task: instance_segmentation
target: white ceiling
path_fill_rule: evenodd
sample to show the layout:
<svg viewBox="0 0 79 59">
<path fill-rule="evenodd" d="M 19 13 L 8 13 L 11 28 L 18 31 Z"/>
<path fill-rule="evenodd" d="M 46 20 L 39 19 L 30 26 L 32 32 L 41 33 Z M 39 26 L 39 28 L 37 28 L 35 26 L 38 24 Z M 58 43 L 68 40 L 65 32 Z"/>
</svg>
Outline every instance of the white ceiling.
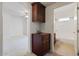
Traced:
<svg viewBox="0 0 79 59">
<path fill-rule="evenodd" d="M 55 5 L 53 4 L 58 5 L 64 5 L 72 3 L 70 2 L 39 2 L 42 4 L 46 7 L 50 6 L 51 5 Z M 33 3 L 32 1 L 31 3 Z"/>
<path fill-rule="evenodd" d="M 57 3 L 55 2 L 41 2 L 43 5 L 47 7 L 51 5 Z"/>
</svg>

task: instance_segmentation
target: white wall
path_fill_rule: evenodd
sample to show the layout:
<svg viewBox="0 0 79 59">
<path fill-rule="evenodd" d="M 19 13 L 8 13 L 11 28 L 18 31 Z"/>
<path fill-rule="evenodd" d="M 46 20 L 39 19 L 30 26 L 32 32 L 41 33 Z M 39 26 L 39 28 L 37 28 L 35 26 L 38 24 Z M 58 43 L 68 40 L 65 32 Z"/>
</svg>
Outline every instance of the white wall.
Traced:
<svg viewBox="0 0 79 59">
<path fill-rule="evenodd" d="M 4 46 L 5 42 L 6 41 L 10 42 L 14 40 L 8 40 L 12 38 L 12 37 L 23 36 L 23 35 L 27 36 L 28 39 L 26 43 L 23 44 L 26 45 L 26 52 L 22 51 L 25 52 L 23 54 L 32 52 L 31 51 L 31 35 L 32 33 L 36 33 L 37 31 L 38 29 L 39 31 L 39 24 L 37 23 L 33 23 L 32 20 L 32 7 L 30 3 L 26 3 L 14 2 L 15 3 L 11 2 L 7 2 L 5 3 L 4 1 L 3 6 L 3 37 L 4 35 L 3 40 L 3 50 L 5 50 L 6 47 Z M 25 16 L 25 12 L 28 12 L 27 15 L 28 16 L 30 17 L 26 18 Z M 19 45 L 20 41 L 20 40 L 18 40 L 17 42 Z M 17 52 L 21 49 L 17 50 L 13 50 L 16 52 Z M 15 49 L 13 48 L 15 47 L 11 48 L 11 49 Z M 12 55 L 12 52 L 8 52 L 11 53 Z M 20 48 L 22 46 L 21 44 Z M 2 51 L 4 52 L 6 51 Z M 5 55 L 4 53 L 3 55 Z M 14 55 L 16 55 L 15 53 Z M 14 44 L 15 46 L 15 43 Z"/>
<path fill-rule="evenodd" d="M 74 17 L 78 17 L 76 16 L 77 14 L 76 15 L 77 9 L 76 11 L 77 4 L 75 3 L 73 3 L 59 8 L 57 8 L 54 10 L 55 18 L 55 24 L 54 29 L 55 27 L 55 32 L 57 35 L 56 34 L 57 39 L 62 40 L 62 39 L 69 40 L 76 40 L 77 39 L 76 34 L 77 36 L 77 31 L 76 33 L 77 29 L 76 30 L 77 26 L 77 20 L 78 19 L 74 20 Z M 71 19 L 68 21 L 59 21 L 59 19 L 63 18 L 67 18 L 68 17 Z M 72 44 L 74 44 L 73 41 Z"/>
<path fill-rule="evenodd" d="M 55 31 L 57 40 L 63 41 L 64 42 L 69 43 L 74 45 L 75 42 L 77 38 L 76 27 L 77 29 L 77 22 L 76 21 L 78 20 L 71 19 L 68 21 L 63 21 L 65 22 L 61 21 L 63 22 L 57 21 L 56 20 L 55 27 Z"/>
<path fill-rule="evenodd" d="M 2 2 L 0 2 L 0 57 L 2 54 L 2 50 L 3 52 L 2 48 L 3 44 L 2 46 L 3 36 L 3 29 L 2 25 L 3 27 L 2 15 Z"/>
<path fill-rule="evenodd" d="M 76 14 L 76 3 L 73 3 L 66 5 L 55 9 L 54 12 L 55 15 L 57 19 L 67 17 L 74 17 Z"/>
<path fill-rule="evenodd" d="M 75 40 L 74 37 L 75 39 L 76 33 L 76 29 L 77 25 L 76 20 L 72 19 L 68 20 L 70 21 L 56 21 L 55 24 L 55 30 L 56 36 L 60 41 L 60 39 L 64 39 Z"/>
<path fill-rule="evenodd" d="M 55 29 L 54 28 L 56 35 L 56 36 L 58 40 L 71 44 L 73 44 L 75 48 L 75 55 L 77 55 L 77 20 L 78 19 L 74 20 L 74 17 L 77 17 L 77 4 L 75 3 L 71 3 L 73 4 L 69 4 L 65 6 L 58 8 L 57 7 L 54 11 L 55 17 L 55 27 L 54 25 Z M 68 17 L 71 19 L 68 21 L 61 21 L 63 22 L 57 21 L 62 18 L 65 18 Z"/>
<path fill-rule="evenodd" d="M 23 35 L 23 20 L 24 20 L 20 15 L 20 11 L 24 11 L 21 9 L 21 7 L 19 3 L 3 3 L 3 55 L 10 54 L 11 53 L 12 55 L 13 52 L 9 52 L 9 50 L 6 54 L 5 52 L 6 52 L 5 48 L 6 50 L 5 43 L 5 41 L 9 41 L 8 42 L 6 46 L 9 47 L 7 46 L 8 44 L 9 43 L 13 41 L 8 39 L 12 39 L 12 37 L 15 37 Z M 7 49 L 11 50 L 9 49 L 14 49 L 14 47 L 12 48 L 12 47 Z M 17 9 L 17 7 L 18 7 L 18 8 Z M 26 26 L 27 26 L 27 25 L 26 24 Z M 18 43 L 18 42 L 17 41 L 17 43 Z M 15 44 L 15 43 L 14 42 L 14 44 Z M 19 48 L 19 47 L 18 46 L 18 48 Z M 15 49 L 15 51 L 16 51 L 16 50 Z"/>
<path fill-rule="evenodd" d="M 77 50 L 78 52 L 76 53 L 79 53 L 79 33 L 78 31 L 77 34 Z M 78 16 L 77 25 L 77 29 L 79 32 L 79 10 L 78 8 L 77 10 L 77 18 Z M 77 6 L 79 8 L 79 2 Z"/>
<path fill-rule="evenodd" d="M 11 39 L 12 37 L 17 37 L 18 36 L 26 35 L 28 37 L 28 40 L 27 40 L 29 43 L 26 42 L 26 43 L 23 44 L 28 46 L 26 46 L 26 51 L 30 52 L 31 51 L 30 45 L 31 43 L 30 43 L 30 38 L 29 38 L 30 36 L 29 35 L 31 34 L 29 32 L 30 30 L 28 29 L 31 26 L 29 24 L 31 23 L 29 23 L 30 22 L 30 9 L 29 6 L 31 6 L 31 4 L 28 3 L 25 4 L 26 3 L 14 2 L 14 3 L 13 2 L 7 2 L 5 3 L 5 2 L 3 3 L 3 50 L 5 50 L 6 47 L 4 45 L 5 44 L 5 41 L 8 41 L 8 43 L 13 41 L 13 40 L 8 40 Z M 28 11 L 28 15 L 29 17 L 28 18 L 25 18 L 25 12 Z M 18 41 L 16 39 L 17 43 L 19 43 L 19 40 Z M 20 50 L 17 50 L 17 51 L 16 50 L 13 50 L 16 51 L 16 52 Z M 12 53 L 12 52 L 8 52 L 8 53 Z M 26 53 L 25 51 L 23 54 Z M 27 50 L 27 47 L 28 47 L 28 50 Z M 15 48 L 13 47 L 13 49 Z M 3 55 L 5 55 L 4 53 Z M 15 43 L 14 44 L 15 45 Z M 28 25 L 29 25 L 29 26 Z M 28 28 L 27 28 L 28 27 Z M 29 33 L 29 34 L 28 33 Z M 21 46 L 20 46 L 21 47 Z M 17 47 L 16 47 L 17 48 Z M 18 47 L 19 48 L 19 47 Z M 12 49 L 12 48 L 11 48 Z M 3 51 L 4 52 L 4 51 Z M 19 54 L 19 53 L 18 53 Z M 16 55 L 16 54 L 15 54 Z"/>
</svg>

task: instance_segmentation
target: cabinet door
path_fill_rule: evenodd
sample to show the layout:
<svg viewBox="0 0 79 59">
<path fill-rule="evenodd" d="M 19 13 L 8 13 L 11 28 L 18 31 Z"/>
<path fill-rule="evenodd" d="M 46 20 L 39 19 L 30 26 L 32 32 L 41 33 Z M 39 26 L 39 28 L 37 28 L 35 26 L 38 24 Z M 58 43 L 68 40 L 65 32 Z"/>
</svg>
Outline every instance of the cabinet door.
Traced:
<svg viewBox="0 0 79 59">
<path fill-rule="evenodd" d="M 38 18 L 37 13 L 38 15 L 38 11 L 37 8 L 38 10 L 38 5 L 37 4 L 33 4 L 32 7 L 32 21 L 35 21 L 33 22 L 37 21 L 37 16 Z"/>
<path fill-rule="evenodd" d="M 43 5 L 41 8 L 41 22 L 45 22 L 45 7 Z"/>
<path fill-rule="evenodd" d="M 50 40 L 49 35 L 44 35 L 42 41 L 43 39 L 43 51 L 48 52 L 50 48 Z"/>
<path fill-rule="evenodd" d="M 40 54 L 41 53 L 42 45 L 41 36 L 37 34 L 35 34 L 34 36 L 33 34 L 32 41 L 32 51 L 37 54 Z"/>
<path fill-rule="evenodd" d="M 39 17 L 38 17 L 40 22 L 45 22 L 45 7 L 44 6 L 40 4 L 38 7 L 38 11 Z"/>
<path fill-rule="evenodd" d="M 45 22 L 45 6 L 44 6 L 40 3 L 33 3 L 32 6 L 32 21 L 35 22 Z"/>
</svg>

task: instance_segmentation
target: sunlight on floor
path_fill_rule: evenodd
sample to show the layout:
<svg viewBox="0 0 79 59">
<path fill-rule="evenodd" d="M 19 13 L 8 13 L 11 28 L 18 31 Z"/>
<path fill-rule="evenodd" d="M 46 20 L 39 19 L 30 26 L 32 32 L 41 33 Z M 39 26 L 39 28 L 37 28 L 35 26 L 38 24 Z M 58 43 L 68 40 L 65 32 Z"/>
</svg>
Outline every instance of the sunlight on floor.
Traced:
<svg viewBox="0 0 79 59">
<path fill-rule="evenodd" d="M 55 46 L 55 49 L 54 49 L 56 53 L 61 54 L 59 55 L 70 56 L 74 56 L 75 54 L 75 50 L 73 45 L 59 41 L 58 40 Z"/>
</svg>

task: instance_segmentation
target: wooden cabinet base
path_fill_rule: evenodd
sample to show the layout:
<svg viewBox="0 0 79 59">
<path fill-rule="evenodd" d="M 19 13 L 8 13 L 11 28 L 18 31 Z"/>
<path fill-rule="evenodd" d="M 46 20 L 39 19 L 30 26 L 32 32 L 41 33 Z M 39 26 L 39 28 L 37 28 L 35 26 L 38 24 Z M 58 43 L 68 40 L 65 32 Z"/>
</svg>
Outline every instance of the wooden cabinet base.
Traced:
<svg viewBox="0 0 79 59">
<path fill-rule="evenodd" d="M 35 55 L 39 56 L 43 56 L 47 54 L 49 51 L 45 52 L 38 52 L 40 53 L 32 51 Z"/>
<path fill-rule="evenodd" d="M 35 33 L 37 34 L 32 34 L 32 52 L 38 56 L 42 56 L 49 52 L 50 50 L 50 34 L 48 33 L 43 33 L 39 34 Z"/>
</svg>

